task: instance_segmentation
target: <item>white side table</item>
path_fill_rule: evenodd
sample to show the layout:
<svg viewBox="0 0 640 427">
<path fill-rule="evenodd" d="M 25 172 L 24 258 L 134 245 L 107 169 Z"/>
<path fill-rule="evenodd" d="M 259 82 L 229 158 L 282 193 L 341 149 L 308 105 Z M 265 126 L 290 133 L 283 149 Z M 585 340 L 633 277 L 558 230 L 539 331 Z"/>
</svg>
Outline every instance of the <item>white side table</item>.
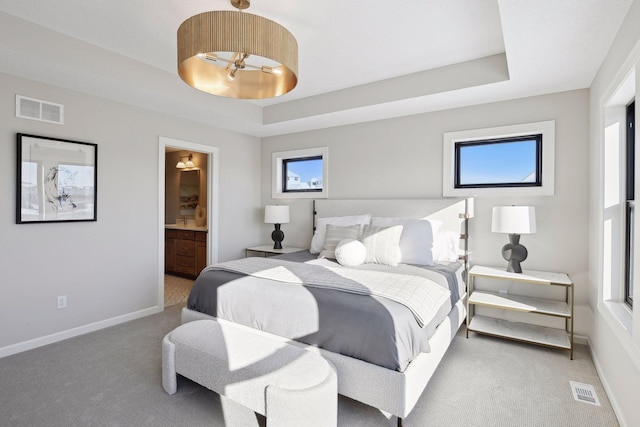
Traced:
<svg viewBox="0 0 640 427">
<path fill-rule="evenodd" d="M 274 249 L 272 245 L 262 245 L 260 246 L 250 247 L 245 249 L 245 257 L 255 256 L 260 257 L 269 257 L 279 255 L 292 253 L 306 250 L 302 248 L 292 247 L 286 246 L 281 249 Z"/>
<path fill-rule="evenodd" d="M 467 339 L 469 331 L 520 341 L 541 345 L 569 350 L 571 359 L 573 359 L 573 340 L 574 294 L 573 283 L 567 274 L 536 271 L 523 271 L 523 273 L 513 273 L 494 267 L 475 265 L 468 271 L 467 328 Z M 474 289 L 476 276 L 498 280 L 508 280 L 513 282 L 528 283 L 546 286 L 561 286 L 566 288 L 565 301 L 528 297 L 514 294 L 498 293 Z M 553 316 L 565 319 L 565 330 L 494 318 L 485 316 L 475 315 L 475 306 L 484 306 L 500 309 L 532 313 L 547 316 Z"/>
</svg>

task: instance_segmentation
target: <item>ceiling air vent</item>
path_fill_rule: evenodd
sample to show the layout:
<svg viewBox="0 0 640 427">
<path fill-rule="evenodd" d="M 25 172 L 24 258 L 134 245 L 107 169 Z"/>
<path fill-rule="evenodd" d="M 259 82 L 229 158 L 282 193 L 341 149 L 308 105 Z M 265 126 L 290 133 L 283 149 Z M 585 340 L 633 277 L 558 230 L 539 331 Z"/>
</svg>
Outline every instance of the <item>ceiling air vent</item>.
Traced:
<svg viewBox="0 0 640 427">
<path fill-rule="evenodd" d="M 64 114 L 64 107 L 63 105 L 37 99 L 16 95 L 16 117 L 42 121 L 50 123 L 63 124 Z"/>
</svg>

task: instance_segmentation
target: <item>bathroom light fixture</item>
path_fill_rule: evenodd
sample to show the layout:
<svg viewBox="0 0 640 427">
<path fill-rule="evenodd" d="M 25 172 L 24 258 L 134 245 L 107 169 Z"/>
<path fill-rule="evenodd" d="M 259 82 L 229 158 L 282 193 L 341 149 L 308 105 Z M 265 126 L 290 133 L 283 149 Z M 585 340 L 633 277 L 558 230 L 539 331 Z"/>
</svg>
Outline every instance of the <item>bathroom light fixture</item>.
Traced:
<svg viewBox="0 0 640 427">
<path fill-rule="evenodd" d="M 275 229 L 272 233 L 272 240 L 274 240 L 274 249 L 282 249 L 282 242 L 284 238 L 284 234 L 280 227 L 282 223 L 289 223 L 290 220 L 289 205 L 267 205 L 265 208 L 265 215 L 264 222 L 267 223 L 274 224 Z"/>
<path fill-rule="evenodd" d="M 500 206 L 493 207 L 492 218 L 492 232 L 505 233 L 509 233 L 509 242 L 502 249 L 503 258 L 508 262 L 507 272 L 522 273 L 522 271 L 520 263 L 526 259 L 528 255 L 527 249 L 519 243 L 520 234 L 530 234 L 536 232 L 536 225 L 535 208 L 531 206 Z"/>
<path fill-rule="evenodd" d="M 263 99 L 282 95 L 294 89 L 297 84 L 298 62 L 298 48 L 296 39 L 286 28 L 268 19 L 241 11 L 250 7 L 250 0 L 230 0 L 232 5 L 239 11 L 209 11 L 190 17 L 181 24 L 177 33 L 178 59 L 178 73 L 182 80 L 194 88 L 211 94 L 238 99 Z"/>
<path fill-rule="evenodd" d="M 189 156 L 181 156 L 179 161 L 176 166 L 176 168 L 181 169 L 189 168 L 193 168 L 196 166 L 195 165 L 192 160 L 192 154 L 187 155 Z M 189 159 L 185 162 L 182 160 L 186 158 L 188 158 Z"/>
</svg>

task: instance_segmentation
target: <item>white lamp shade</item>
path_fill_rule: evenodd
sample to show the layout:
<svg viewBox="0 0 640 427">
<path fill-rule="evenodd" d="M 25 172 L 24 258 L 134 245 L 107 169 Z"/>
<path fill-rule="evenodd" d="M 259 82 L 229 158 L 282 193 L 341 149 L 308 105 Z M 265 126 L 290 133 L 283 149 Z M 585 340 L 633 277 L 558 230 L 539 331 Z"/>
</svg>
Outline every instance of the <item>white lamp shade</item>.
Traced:
<svg viewBox="0 0 640 427">
<path fill-rule="evenodd" d="M 265 216 L 264 223 L 278 224 L 289 223 L 290 219 L 289 212 L 289 205 L 266 205 L 265 208 Z"/>
<path fill-rule="evenodd" d="M 531 206 L 500 206 L 493 207 L 492 220 L 492 232 L 515 234 L 530 234 L 536 232 L 535 208 Z"/>
</svg>

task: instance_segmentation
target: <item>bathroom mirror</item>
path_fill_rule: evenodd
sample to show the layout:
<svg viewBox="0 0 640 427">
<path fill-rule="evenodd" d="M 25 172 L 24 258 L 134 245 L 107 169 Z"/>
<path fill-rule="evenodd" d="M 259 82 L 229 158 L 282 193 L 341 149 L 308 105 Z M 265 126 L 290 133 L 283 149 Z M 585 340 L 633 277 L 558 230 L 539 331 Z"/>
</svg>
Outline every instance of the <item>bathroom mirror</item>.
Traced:
<svg viewBox="0 0 640 427">
<path fill-rule="evenodd" d="M 185 216 L 195 216 L 195 210 L 199 202 L 199 170 L 189 170 L 181 172 L 180 177 L 180 199 L 179 214 Z"/>
</svg>

